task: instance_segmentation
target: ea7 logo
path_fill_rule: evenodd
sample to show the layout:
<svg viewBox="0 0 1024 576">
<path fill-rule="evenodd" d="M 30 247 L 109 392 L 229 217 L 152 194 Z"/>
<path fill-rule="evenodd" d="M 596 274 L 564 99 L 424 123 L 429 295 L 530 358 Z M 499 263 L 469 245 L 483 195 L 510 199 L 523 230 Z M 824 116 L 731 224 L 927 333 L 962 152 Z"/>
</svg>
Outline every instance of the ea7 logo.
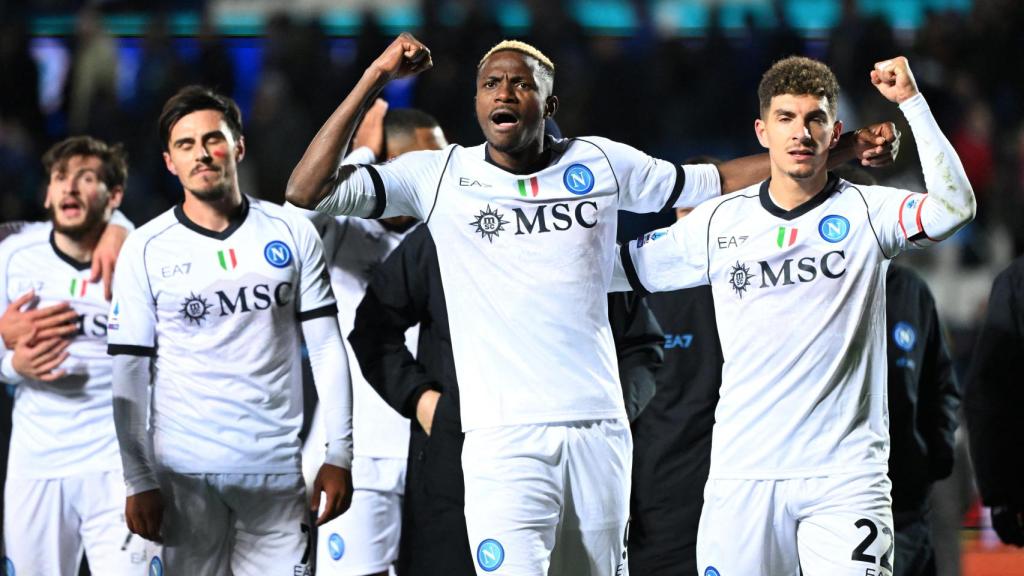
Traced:
<svg viewBox="0 0 1024 576">
<path fill-rule="evenodd" d="M 761 288 L 772 287 L 779 285 L 791 285 L 797 283 L 806 283 L 814 281 L 819 273 L 823 276 L 830 279 L 836 279 L 845 274 L 845 251 L 831 251 L 821 256 L 820 261 L 812 256 L 804 257 L 797 259 L 790 258 L 785 260 L 778 271 L 773 270 L 768 262 L 763 261 L 759 262 L 761 270 Z M 794 277 L 792 269 L 795 261 L 797 272 Z"/>
<path fill-rule="evenodd" d="M 475 179 L 463 177 L 458 177 L 458 185 L 462 187 L 478 187 L 489 188 L 493 186 L 490 184 L 484 183 Z"/>
<path fill-rule="evenodd" d="M 721 236 L 717 237 L 717 244 L 719 249 L 735 248 L 741 246 L 748 238 L 748 236 Z"/>
<path fill-rule="evenodd" d="M 517 223 L 516 235 L 533 234 L 536 228 L 538 234 L 553 231 L 565 231 L 572 227 L 574 223 L 585 228 L 593 228 L 597 223 L 598 205 L 592 201 L 582 201 L 573 207 L 568 203 L 558 203 L 551 205 L 544 204 L 538 205 L 532 216 L 528 216 L 525 209 L 515 208 Z M 548 227 L 547 210 L 550 206 L 551 228 Z"/>
<path fill-rule="evenodd" d="M 191 266 L 191 262 L 184 263 L 167 266 L 161 268 L 161 275 L 165 278 L 167 278 L 178 275 L 185 275 L 189 274 Z"/>
<path fill-rule="evenodd" d="M 689 333 L 683 334 L 674 334 L 666 333 L 665 336 L 664 349 L 681 348 L 685 349 L 690 347 L 693 339 L 693 335 Z"/>
</svg>

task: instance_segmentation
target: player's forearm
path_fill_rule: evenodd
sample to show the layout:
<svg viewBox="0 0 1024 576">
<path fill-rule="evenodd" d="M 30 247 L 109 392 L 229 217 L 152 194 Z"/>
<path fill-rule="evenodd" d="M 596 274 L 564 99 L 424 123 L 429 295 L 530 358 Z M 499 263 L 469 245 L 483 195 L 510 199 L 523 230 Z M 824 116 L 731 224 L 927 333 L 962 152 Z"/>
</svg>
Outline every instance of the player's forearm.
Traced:
<svg viewBox="0 0 1024 576">
<path fill-rule="evenodd" d="M 358 83 L 319 130 L 290 176 L 286 191 L 286 197 L 289 202 L 305 208 L 313 208 L 334 188 L 336 182 L 345 175 L 340 169 L 342 161 L 359 121 L 386 83 L 387 77 L 372 66 L 366 70 Z"/>
<path fill-rule="evenodd" d="M 114 355 L 113 360 L 113 407 L 115 428 L 119 444 L 128 496 L 158 488 L 150 438 L 147 428 L 147 419 L 149 396 L 150 366 L 151 359 L 147 357 L 127 355 Z"/>
<path fill-rule="evenodd" d="M 766 153 L 737 158 L 723 163 L 718 166 L 721 182 L 721 192 L 725 194 L 737 191 L 760 182 L 770 177 L 771 172 L 769 155 Z"/>
<path fill-rule="evenodd" d="M 916 141 L 928 196 L 921 208 L 920 217 L 924 230 L 931 239 L 941 240 L 950 236 L 973 219 L 976 211 L 976 202 L 973 190 L 958 156 L 950 143 L 938 126 L 924 97 L 919 94 L 899 104 L 909 123 Z"/>
<path fill-rule="evenodd" d="M 309 355 L 314 382 L 319 398 L 326 435 L 326 448 L 325 463 L 351 470 L 353 453 L 352 420 L 352 392 L 350 368 L 344 343 L 341 338 L 336 316 L 328 316 L 307 320 L 301 324 Z"/>
<path fill-rule="evenodd" d="M 109 221 L 109 225 L 121 227 L 129 232 L 135 231 L 135 226 L 133 222 L 127 218 L 125 214 L 119 210 L 114 210 Z"/>
</svg>

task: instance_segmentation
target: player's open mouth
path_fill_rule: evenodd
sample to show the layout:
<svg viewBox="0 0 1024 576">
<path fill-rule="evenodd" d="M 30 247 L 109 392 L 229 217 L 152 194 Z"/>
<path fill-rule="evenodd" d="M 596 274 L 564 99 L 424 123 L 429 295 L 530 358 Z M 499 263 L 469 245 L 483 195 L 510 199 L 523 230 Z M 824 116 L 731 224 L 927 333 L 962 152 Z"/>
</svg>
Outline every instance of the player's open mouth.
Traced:
<svg viewBox="0 0 1024 576">
<path fill-rule="evenodd" d="M 491 113 L 490 120 L 494 126 L 500 130 L 509 130 L 515 127 L 519 122 L 518 116 L 510 110 L 506 109 L 499 109 Z"/>
<path fill-rule="evenodd" d="M 800 160 L 806 160 L 814 157 L 814 153 L 813 150 L 798 149 L 789 151 L 788 154 L 795 159 Z"/>
<path fill-rule="evenodd" d="M 62 214 L 69 217 L 76 217 L 82 212 L 83 208 L 79 202 L 72 200 L 65 200 L 60 203 L 59 208 Z"/>
</svg>

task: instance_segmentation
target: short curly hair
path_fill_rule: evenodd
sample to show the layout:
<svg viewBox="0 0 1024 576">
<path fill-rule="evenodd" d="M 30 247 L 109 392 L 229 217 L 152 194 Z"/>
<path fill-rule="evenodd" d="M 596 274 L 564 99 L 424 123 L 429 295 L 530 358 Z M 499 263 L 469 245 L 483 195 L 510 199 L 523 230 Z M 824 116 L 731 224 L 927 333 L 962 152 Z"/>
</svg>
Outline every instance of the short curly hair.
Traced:
<svg viewBox="0 0 1024 576">
<path fill-rule="evenodd" d="M 826 98 L 828 102 L 828 111 L 832 117 L 836 118 L 838 104 L 839 86 L 835 75 L 824 63 L 805 57 L 791 56 L 777 62 L 762 76 L 758 89 L 761 116 L 768 111 L 772 97 L 779 95 L 809 95 Z"/>
<path fill-rule="evenodd" d="M 80 135 L 67 138 L 51 146 L 43 155 L 42 162 L 45 175 L 48 181 L 54 170 L 64 171 L 69 160 L 74 156 L 93 157 L 99 158 L 103 164 L 97 177 L 110 189 L 117 187 L 125 188 L 128 174 L 127 155 L 123 145 L 119 143 L 111 145 L 101 140 L 85 135 Z"/>
</svg>

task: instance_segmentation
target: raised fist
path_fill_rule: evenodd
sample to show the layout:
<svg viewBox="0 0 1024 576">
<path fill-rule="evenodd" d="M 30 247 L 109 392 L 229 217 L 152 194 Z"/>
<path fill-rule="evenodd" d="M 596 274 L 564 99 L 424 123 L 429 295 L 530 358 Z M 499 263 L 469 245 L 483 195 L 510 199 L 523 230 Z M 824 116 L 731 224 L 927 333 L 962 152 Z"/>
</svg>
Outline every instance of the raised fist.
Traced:
<svg viewBox="0 0 1024 576">
<path fill-rule="evenodd" d="M 372 64 L 370 68 L 377 68 L 389 81 L 417 74 L 432 67 L 432 61 L 429 49 L 407 32 L 402 32 Z"/>
<path fill-rule="evenodd" d="M 870 74 L 871 80 L 881 94 L 889 100 L 898 104 L 920 93 L 906 57 L 900 56 L 894 58 L 876 63 Z"/>
</svg>

